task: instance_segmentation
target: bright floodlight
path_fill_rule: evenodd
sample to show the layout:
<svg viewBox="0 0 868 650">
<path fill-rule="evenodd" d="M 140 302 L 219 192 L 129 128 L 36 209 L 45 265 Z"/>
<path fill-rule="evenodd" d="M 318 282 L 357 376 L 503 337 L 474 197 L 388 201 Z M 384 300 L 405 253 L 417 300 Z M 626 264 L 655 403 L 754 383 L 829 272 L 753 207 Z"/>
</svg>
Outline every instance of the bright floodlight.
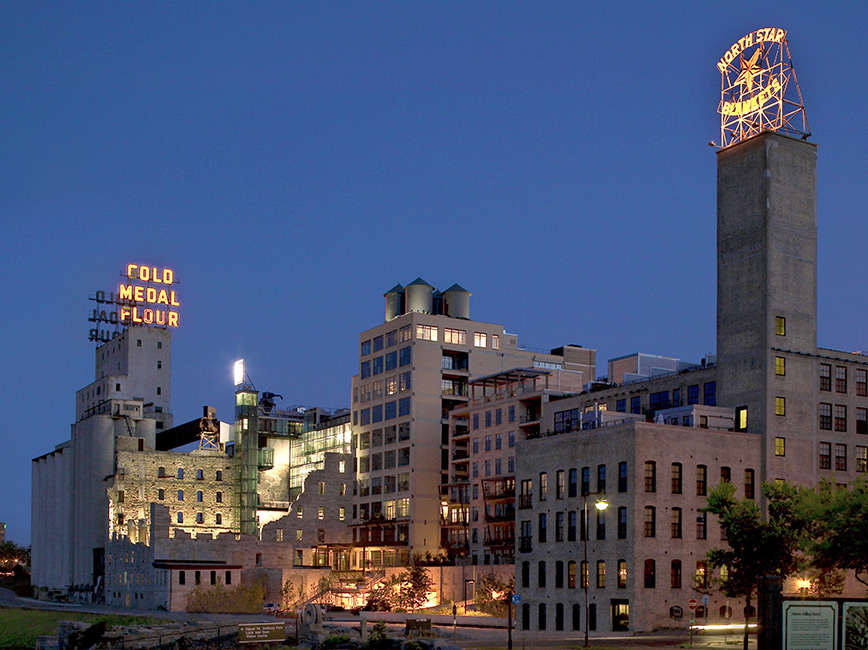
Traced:
<svg viewBox="0 0 868 650">
<path fill-rule="evenodd" d="M 240 359 L 235 362 L 234 367 L 234 384 L 237 386 L 243 384 L 244 382 L 245 371 L 244 366 L 244 360 Z"/>
</svg>

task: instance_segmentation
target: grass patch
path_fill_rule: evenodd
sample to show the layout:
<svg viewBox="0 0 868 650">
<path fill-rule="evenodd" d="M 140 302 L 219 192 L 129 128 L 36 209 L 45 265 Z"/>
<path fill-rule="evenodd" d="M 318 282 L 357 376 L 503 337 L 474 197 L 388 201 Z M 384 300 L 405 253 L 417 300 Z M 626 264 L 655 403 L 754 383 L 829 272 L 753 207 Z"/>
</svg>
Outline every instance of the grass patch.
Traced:
<svg viewBox="0 0 868 650">
<path fill-rule="evenodd" d="M 104 615 L 67 611 L 40 610 L 0 607 L 0 647 L 15 646 L 34 647 L 38 636 L 47 635 L 55 635 L 57 631 L 57 626 L 60 621 L 80 621 L 92 624 L 103 621 L 109 626 L 116 625 L 133 625 L 156 624 L 164 622 L 164 620 L 138 616 L 124 615 Z"/>
</svg>

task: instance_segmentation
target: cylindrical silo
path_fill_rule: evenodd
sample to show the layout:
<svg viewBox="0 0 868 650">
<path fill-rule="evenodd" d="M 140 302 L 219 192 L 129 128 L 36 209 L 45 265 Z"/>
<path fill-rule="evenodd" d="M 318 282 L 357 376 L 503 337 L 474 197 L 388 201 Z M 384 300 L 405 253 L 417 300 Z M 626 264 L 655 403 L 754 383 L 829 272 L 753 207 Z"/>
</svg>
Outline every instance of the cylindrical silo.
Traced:
<svg viewBox="0 0 868 650">
<path fill-rule="evenodd" d="M 385 317 L 386 321 L 392 320 L 403 313 L 403 308 L 402 304 L 404 296 L 404 289 L 400 284 L 396 284 L 395 286 L 384 294 L 386 301 L 386 310 Z"/>
<path fill-rule="evenodd" d="M 433 287 L 420 278 L 418 278 L 405 287 L 405 303 L 407 312 L 429 313 L 433 313 Z"/>
<path fill-rule="evenodd" d="M 454 284 L 443 293 L 445 305 L 444 314 L 454 318 L 470 319 L 469 298 L 472 295 L 458 284 Z"/>
</svg>

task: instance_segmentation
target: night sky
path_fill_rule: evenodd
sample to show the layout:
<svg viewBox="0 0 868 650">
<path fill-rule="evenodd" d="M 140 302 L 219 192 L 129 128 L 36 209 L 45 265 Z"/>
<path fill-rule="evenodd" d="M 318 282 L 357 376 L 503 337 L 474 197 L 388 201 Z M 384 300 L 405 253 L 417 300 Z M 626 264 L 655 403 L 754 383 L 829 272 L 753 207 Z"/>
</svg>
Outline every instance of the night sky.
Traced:
<svg viewBox="0 0 868 650">
<path fill-rule="evenodd" d="M 94 380 L 88 297 L 100 289 L 116 290 L 128 262 L 174 268 L 181 316 L 173 341 L 172 408 L 177 424 L 198 417 L 207 403 L 226 421 L 232 421 L 232 362 L 243 356 L 255 387 L 285 395 L 282 405 L 347 406 L 358 355 L 358 332 L 383 322 L 385 290 L 420 277 L 442 290 L 457 282 L 471 292 L 471 318 L 502 324 L 526 346 L 549 349 L 569 342 L 597 349 L 600 376 L 608 358 L 640 351 L 697 361 L 715 349 L 716 158 L 709 140 L 719 140 L 717 61 L 735 40 L 758 27 L 785 27 L 819 157 L 819 339 L 822 346 L 851 351 L 868 348 L 865 266 L 868 171 L 868 52 L 865 47 L 868 3 L 819 3 L 361 2 L 128 2 L 46 3 L 29 1 L 0 3 L 0 287 L 3 309 L 1 434 L 7 457 L 0 475 L 0 516 L 12 541 L 29 544 L 31 460 L 67 440 L 74 417 L 74 392 Z"/>
</svg>

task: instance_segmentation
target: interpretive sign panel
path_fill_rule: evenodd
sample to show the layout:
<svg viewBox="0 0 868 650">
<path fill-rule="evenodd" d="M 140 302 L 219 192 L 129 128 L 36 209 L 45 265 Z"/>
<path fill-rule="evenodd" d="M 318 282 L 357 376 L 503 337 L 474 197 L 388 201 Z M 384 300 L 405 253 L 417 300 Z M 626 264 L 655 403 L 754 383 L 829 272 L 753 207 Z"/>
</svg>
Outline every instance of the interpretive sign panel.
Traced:
<svg viewBox="0 0 868 650">
<path fill-rule="evenodd" d="M 844 602 L 843 607 L 844 626 L 843 633 L 843 650 L 863 650 L 868 647 L 868 603 L 864 602 Z"/>
<path fill-rule="evenodd" d="M 837 650 L 837 625 L 838 603 L 829 601 L 788 601 L 783 603 L 783 650 Z"/>
<path fill-rule="evenodd" d="M 264 623 L 243 624 L 239 624 L 239 643 L 285 642 L 285 622 L 262 622 Z"/>
</svg>

